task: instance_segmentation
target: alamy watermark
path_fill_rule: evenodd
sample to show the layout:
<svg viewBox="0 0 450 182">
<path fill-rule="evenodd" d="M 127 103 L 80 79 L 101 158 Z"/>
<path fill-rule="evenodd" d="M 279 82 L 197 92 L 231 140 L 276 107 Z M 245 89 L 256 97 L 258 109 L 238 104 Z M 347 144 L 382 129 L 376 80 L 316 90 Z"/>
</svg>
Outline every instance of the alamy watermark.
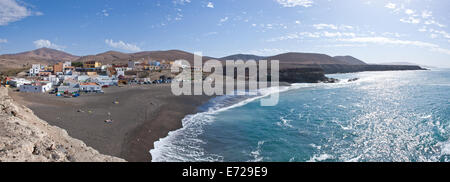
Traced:
<svg viewBox="0 0 450 182">
<path fill-rule="evenodd" d="M 260 90 L 271 88 L 270 94 L 260 100 L 261 106 L 274 106 L 278 104 L 279 98 L 279 60 L 273 60 L 269 61 L 265 60 L 249 60 L 245 61 L 241 60 L 228 60 L 224 61 L 214 60 L 209 60 L 203 63 L 202 53 L 196 52 L 194 55 L 194 65 L 191 65 L 187 60 L 176 60 L 171 67 L 171 73 L 179 74 L 172 80 L 171 89 L 173 94 L 178 96 L 183 95 L 218 95 L 258 95 Z"/>
</svg>

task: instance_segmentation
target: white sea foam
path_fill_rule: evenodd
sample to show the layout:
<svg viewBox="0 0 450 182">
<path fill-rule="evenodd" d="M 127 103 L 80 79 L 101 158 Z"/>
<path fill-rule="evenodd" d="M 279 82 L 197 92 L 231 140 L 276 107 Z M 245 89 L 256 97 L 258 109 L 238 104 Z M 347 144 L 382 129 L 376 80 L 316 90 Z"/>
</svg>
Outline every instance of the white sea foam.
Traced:
<svg viewBox="0 0 450 182">
<path fill-rule="evenodd" d="M 259 141 L 257 146 L 256 150 L 251 152 L 250 154 L 252 155 L 254 159 L 248 162 L 259 162 L 263 161 L 264 158 L 261 155 L 262 146 L 264 145 L 265 141 Z"/>
<path fill-rule="evenodd" d="M 450 142 L 446 143 L 442 143 L 441 146 L 441 155 L 450 155 Z"/>
<path fill-rule="evenodd" d="M 359 156 L 345 161 L 346 162 L 359 162 L 361 158 L 361 156 Z"/>
<path fill-rule="evenodd" d="M 282 121 L 275 123 L 279 126 L 282 127 L 295 128 L 289 123 L 293 120 L 289 120 L 282 116 L 281 118 L 280 116 L 280 120 Z"/>
<path fill-rule="evenodd" d="M 311 143 L 313 144 L 310 144 L 310 146 L 318 150 L 322 149 L 320 148 L 322 147 L 315 144 Z"/>
<path fill-rule="evenodd" d="M 321 154 L 319 155 L 315 155 L 310 158 L 307 162 L 319 162 L 335 158 L 331 155 L 327 154 Z"/>
</svg>

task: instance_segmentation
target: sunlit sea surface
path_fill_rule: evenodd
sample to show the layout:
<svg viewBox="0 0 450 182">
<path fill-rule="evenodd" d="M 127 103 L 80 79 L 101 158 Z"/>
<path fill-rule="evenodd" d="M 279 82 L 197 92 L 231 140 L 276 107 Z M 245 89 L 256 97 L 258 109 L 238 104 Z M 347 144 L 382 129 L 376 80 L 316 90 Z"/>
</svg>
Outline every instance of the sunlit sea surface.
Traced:
<svg viewBox="0 0 450 182">
<path fill-rule="evenodd" d="M 223 96 L 212 100 L 202 108 L 203 112 L 183 118 L 183 129 L 172 132 L 168 136 L 155 143 L 155 149 L 150 151 L 154 161 L 299 161 L 304 162 L 339 161 L 450 161 L 449 123 L 450 119 L 450 70 L 437 69 L 428 71 L 363 72 L 359 73 L 327 75 L 342 80 L 335 84 L 295 84 L 289 87 L 281 87 L 279 105 L 272 107 L 262 107 L 259 100 L 279 89 L 260 90 L 258 97 Z M 361 78 L 355 82 L 347 82 L 352 78 Z"/>
</svg>

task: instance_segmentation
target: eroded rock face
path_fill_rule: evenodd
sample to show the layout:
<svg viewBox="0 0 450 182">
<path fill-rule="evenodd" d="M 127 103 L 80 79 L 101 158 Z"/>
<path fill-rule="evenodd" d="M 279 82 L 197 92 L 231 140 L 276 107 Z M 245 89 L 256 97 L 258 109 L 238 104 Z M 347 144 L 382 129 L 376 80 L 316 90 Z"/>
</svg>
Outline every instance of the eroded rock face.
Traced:
<svg viewBox="0 0 450 182">
<path fill-rule="evenodd" d="M 35 116 L 31 110 L 14 102 L 8 95 L 8 91 L 5 87 L 0 87 L 0 162 L 76 162 L 126 162 L 119 158 L 100 154 L 99 152 L 92 148 L 87 146 L 84 142 L 70 137 L 66 131 L 60 128 L 53 126 Z"/>
<path fill-rule="evenodd" d="M 283 82 L 294 83 L 320 83 L 318 82 L 333 83 L 338 81 L 338 80 L 331 78 L 326 77 L 323 70 L 324 69 L 312 67 L 307 67 L 305 68 L 296 68 L 284 69 L 280 70 L 279 75 L 279 80 Z"/>
</svg>

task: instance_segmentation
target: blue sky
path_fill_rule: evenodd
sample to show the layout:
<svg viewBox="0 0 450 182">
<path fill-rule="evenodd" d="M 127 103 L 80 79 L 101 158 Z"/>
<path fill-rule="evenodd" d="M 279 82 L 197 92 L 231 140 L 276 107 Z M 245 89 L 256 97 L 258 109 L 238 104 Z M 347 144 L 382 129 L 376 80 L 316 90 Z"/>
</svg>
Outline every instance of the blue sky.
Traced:
<svg viewBox="0 0 450 182">
<path fill-rule="evenodd" d="M 426 65 L 450 67 L 450 10 L 450 1 L 446 0 L 134 0 L 130 1 L 114 0 L 0 0 L 0 54 L 21 52 L 41 47 L 49 47 L 65 51 L 77 55 L 95 54 L 111 50 L 126 52 L 178 49 L 192 52 L 201 51 L 205 55 L 220 57 L 238 53 L 245 53 L 261 55 L 272 55 L 285 52 L 312 52 L 333 55 L 351 55 L 370 63 L 397 62 L 407 61 Z"/>
</svg>

